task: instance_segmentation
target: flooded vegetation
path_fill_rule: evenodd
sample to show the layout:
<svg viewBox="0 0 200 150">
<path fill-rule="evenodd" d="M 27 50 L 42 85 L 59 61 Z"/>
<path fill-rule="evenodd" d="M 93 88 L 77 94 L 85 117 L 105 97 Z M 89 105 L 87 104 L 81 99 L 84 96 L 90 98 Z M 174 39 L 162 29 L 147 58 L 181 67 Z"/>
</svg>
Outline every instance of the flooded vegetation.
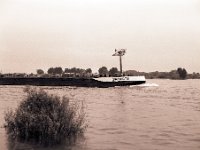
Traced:
<svg viewBox="0 0 200 150">
<path fill-rule="evenodd" d="M 17 140 L 25 142 L 33 142 L 44 146 L 55 145 L 71 141 L 72 139 L 75 140 L 77 136 L 83 134 L 86 128 L 85 121 L 85 114 L 82 107 L 80 111 L 77 104 L 71 104 L 67 98 L 63 97 L 62 99 L 58 96 L 48 94 L 48 93 L 41 89 L 31 88 L 25 88 L 25 92 L 27 93 L 27 97 L 21 101 L 18 108 L 14 111 L 10 110 L 6 112 L 5 117 L 5 128 L 8 134 L 9 139 L 13 140 Z"/>
</svg>

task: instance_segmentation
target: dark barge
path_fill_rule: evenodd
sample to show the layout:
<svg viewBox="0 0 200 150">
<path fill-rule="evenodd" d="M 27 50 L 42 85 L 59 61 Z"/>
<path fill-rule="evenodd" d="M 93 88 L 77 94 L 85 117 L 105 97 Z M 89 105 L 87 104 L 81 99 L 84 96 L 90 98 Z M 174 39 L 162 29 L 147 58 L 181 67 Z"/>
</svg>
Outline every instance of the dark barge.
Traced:
<svg viewBox="0 0 200 150">
<path fill-rule="evenodd" d="M 24 85 L 43 86 L 67 86 L 86 87 L 94 87 L 105 88 L 119 86 L 124 86 L 135 85 L 145 83 L 145 79 L 143 80 L 131 80 L 128 78 L 126 79 L 125 77 L 125 80 L 119 77 L 118 78 L 114 78 L 110 77 L 106 79 L 112 78 L 112 80 L 99 80 L 102 78 L 31 78 L 27 77 L 19 78 L 14 78 L 8 77 L 10 78 L 2 77 L 4 78 L 0 78 L 0 85 Z M 127 80 L 128 79 L 130 80 Z"/>
</svg>

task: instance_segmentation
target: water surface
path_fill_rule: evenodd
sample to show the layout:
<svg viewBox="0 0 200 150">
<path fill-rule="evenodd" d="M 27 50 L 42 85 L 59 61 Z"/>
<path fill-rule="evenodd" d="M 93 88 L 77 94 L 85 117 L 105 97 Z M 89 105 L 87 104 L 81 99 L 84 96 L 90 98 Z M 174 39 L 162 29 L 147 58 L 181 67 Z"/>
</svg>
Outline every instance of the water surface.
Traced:
<svg viewBox="0 0 200 150">
<path fill-rule="evenodd" d="M 167 150 L 171 149 L 182 150 L 199 150 L 200 148 L 200 80 L 188 80 L 184 81 L 180 80 L 148 80 L 147 84 L 138 86 L 108 88 L 104 89 L 100 88 L 85 88 L 63 87 L 41 87 L 50 93 L 57 94 L 61 96 L 65 95 L 69 97 L 71 101 L 76 101 L 79 103 L 84 103 L 89 127 L 85 133 L 85 138 L 80 141 L 76 144 L 69 147 L 65 145 L 58 147 L 50 148 L 52 149 L 95 150 L 106 149 L 119 150 L 123 149 L 130 150 L 134 149 L 141 150 L 153 150 L 158 149 Z M 25 98 L 26 94 L 23 92 L 24 86 L 0 86 L 0 125 L 3 126 L 4 122 L 4 112 L 9 109 L 15 109 L 21 100 Z M 2 150 L 19 149 L 43 149 L 36 146 L 20 143 L 9 144 L 4 128 L 0 128 L 0 146 Z"/>
</svg>

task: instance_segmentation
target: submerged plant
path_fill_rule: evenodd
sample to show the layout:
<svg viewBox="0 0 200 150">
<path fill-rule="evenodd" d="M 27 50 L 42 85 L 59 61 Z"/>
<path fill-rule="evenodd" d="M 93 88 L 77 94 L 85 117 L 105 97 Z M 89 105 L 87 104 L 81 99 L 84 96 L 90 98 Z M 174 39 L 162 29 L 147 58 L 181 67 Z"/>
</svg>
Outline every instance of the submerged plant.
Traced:
<svg viewBox="0 0 200 150">
<path fill-rule="evenodd" d="M 43 145 L 52 145 L 62 143 L 69 140 L 74 139 L 85 131 L 86 127 L 85 122 L 85 114 L 83 108 L 79 109 L 78 105 L 74 103 L 70 103 L 68 98 L 65 97 L 61 98 L 57 96 L 48 94 L 48 93 L 40 89 L 40 90 L 28 88 L 25 91 L 27 92 L 27 96 L 25 100 L 21 101 L 19 107 L 15 111 L 9 110 L 5 115 L 5 127 L 9 136 L 13 139 L 16 139 L 26 141 L 33 141 L 39 143 Z"/>
</svg>

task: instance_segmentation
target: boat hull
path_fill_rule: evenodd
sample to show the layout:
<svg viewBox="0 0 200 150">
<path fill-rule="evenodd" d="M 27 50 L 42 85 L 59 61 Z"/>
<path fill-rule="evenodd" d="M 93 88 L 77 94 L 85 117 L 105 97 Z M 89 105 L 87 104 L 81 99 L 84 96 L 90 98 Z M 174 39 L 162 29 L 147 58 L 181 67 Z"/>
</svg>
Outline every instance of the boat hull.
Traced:
<svg viewBox="0 0 200 150">
<path fill-rule="evenodd" d="M 105 88 L 119 86 L 125 86 L 142 84 L 146 82 L 147 81 L 129 81 L 111 82 L 104 82 L 93 79 L 77 78 L 0 78 L 0 85 L 24 85 L 43 86 L 67 86 L 86 87 L 94 87 Z"/>
<path fill-rule="evenodd" d="M 122 81 L 118 82 L 101 82 L 99 83 L 99 87 L 105 87 L 103 88 L 112 87 L 121 86 L 125 86 L 136 85 L 143 84 L 147 81 Z"/>
</svg>

